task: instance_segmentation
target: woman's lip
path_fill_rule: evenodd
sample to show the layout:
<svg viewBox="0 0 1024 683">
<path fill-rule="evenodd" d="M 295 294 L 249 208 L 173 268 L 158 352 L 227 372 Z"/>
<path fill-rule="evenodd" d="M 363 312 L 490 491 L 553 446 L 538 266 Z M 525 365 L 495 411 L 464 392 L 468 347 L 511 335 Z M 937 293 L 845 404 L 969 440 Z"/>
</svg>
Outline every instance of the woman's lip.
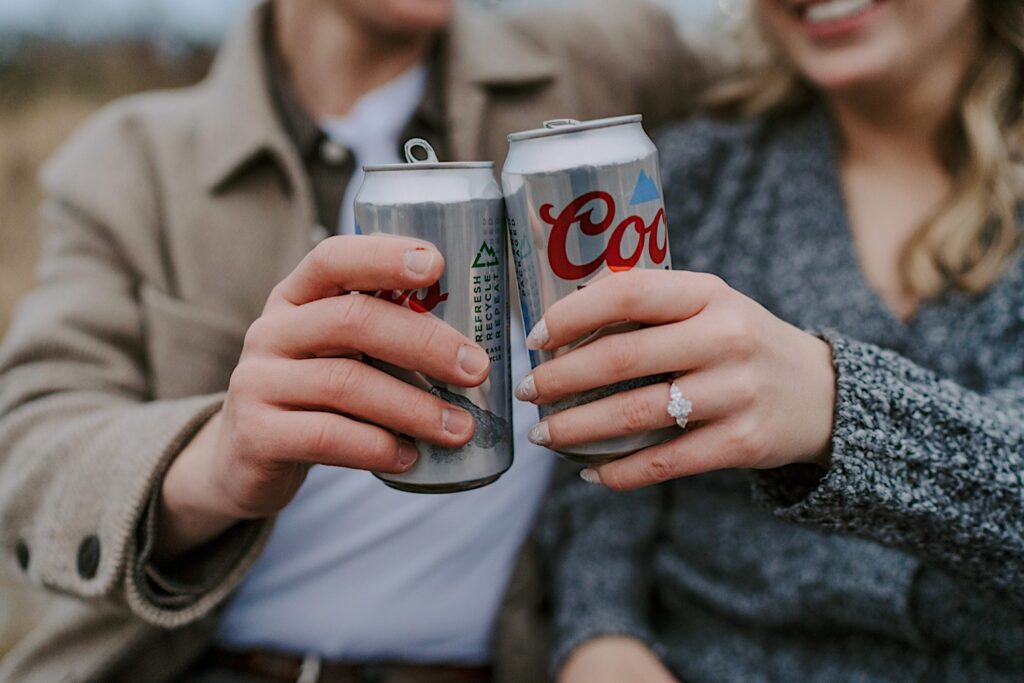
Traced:
<svg viewBox="0 0 1024 683">
<path fill-rule="evenodd" d="M 804 15 L 806 7 L 828 1 L 826 0 L 809 0 L 801 2 L 796 2 L 791 5 L 792 11 L 806 33 L 812 38 L 829 39 L 843 37 L 861 29 L 872 20 L 879 10 L 887 4 L 887 0 L 875 0 L 871 6 L 856 14 L 843 19 L 824 23 L 815 23 L 807 20 Z"/>
</svg>

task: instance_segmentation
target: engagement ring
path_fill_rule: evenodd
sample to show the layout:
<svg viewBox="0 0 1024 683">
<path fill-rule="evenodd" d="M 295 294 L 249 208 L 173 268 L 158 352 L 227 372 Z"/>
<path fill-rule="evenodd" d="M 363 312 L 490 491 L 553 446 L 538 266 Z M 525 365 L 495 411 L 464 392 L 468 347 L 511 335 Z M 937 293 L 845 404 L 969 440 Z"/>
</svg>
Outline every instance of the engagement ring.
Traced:
<svg viewBox="0 0 1024 683">
<path fill-rule="evenodd" d="M 668 403 L 667 410 L 668 414 L 674 418 L 678 426 L 682 429 L 686 429 L 688 418 L 692 411 L 693 406 L 690 400 L 684 397 L 681 391 L 673 380 L 670 384 L 670 399 Z"/>
</svg>

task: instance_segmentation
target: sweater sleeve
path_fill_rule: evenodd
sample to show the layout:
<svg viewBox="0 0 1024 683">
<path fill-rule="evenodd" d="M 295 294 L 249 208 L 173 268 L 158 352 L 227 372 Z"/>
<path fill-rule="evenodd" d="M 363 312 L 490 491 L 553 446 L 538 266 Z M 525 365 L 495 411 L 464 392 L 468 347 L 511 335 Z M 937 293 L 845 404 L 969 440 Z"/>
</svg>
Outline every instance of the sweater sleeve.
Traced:
<svg viewBox="0 0 1024 683">
<path fill-rule="evenodd" d="M 563 463 L 561 475 L 544 510 L 537 535 L 545 552 L 553 598 L 552 674 L 557 674 L 571 653 L 587 641 L 603 635 L 623 635 L 639 639 L 657 652 L 648 612 L 652 587 L 651 552 L 660 524 L 663 486 L 626 493 L 620 493 L 585 483 L 576 476 L 579 467 Z"/>
<path fill-rule="evenodd" d="M 821 334 L 831 345 L 838 384 L 830 468 L 826 472 L 795 466 L 760 473 L 755 484 L 755 495 L 782 518 L 866 537 L 909 550 L 925 560 L 1024 601 L 1024 376 L 1009 377 L 1001 390 L 980 394 L 943 378 L 893 352 L 828 331 Z"/>
</svg>

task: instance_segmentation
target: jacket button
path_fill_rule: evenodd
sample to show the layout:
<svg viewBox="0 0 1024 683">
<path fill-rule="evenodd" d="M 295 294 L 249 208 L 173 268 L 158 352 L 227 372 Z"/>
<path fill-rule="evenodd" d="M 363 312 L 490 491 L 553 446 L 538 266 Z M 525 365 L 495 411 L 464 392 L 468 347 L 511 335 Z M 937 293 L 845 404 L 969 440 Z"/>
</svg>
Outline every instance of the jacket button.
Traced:
<svg viewBox="0 0 1024 683">
<path fill-rule="evenodd" d="M 16 558 L 19 566 L 23 571 L 27 571 L 30 560 L 30 551 L 28 545 L 23 539 L 18 539 L 15 550 L 16 554 Z"/>
<path fill-rule="evenodd" d="M 345 147 L 326 137 L 321 143 L 319 151 L 321 159 L 327 164 L 333 166 L 340 166 L 348 160 L 350 153 Z"/>
<path fill-rule="evenodd" d="M 95 575 L 99 564 L 100 556 L 100 542 L 97 536 L 91 535 L 84 538 L 79 547 L 77 557 L 77 569 L 80 576 L 84 579 L 92 579 Z"/>
</svg>

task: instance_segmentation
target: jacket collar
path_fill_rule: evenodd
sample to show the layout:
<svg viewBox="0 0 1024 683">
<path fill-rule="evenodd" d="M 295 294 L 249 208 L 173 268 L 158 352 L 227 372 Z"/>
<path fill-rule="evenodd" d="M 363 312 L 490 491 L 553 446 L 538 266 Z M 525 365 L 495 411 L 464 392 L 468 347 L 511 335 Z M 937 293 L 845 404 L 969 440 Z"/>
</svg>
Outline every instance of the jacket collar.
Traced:
<svg viewBox="0 0 1024 683">
<path fill-rule="evenodd" d="M 200 121 L 198 153 L 202 178 L 208 190 L 215 191 L 256 158 L 268 154 L 286 168 L 301 169 L 296 151 L 275 109 L 271 88 L 265 36 L 270 20 L 270 4 L 263 1 L 249 13 L 239 28 L 232 33 L 218 53 L 210 74 L 201 86 L 207 97 Z M 459 5 L 443 44 L 441 72 L 450 88 L 445 104 L 449 107 L 448 120 L 458 128 L 466 119 L 451 115 L 461 106 L 480 107 L 485 96 L 480 91 L 492 86 L 503 87 L 529 86 L 552 80 L 558 71 L 555 58 L 521 35 L 481 11 Z M 469 117 L 467 125 L 473 125 L 480 117 Z"/>
<path fill-rule="evenodd" d="M 460 4 L 453 18 L 448 45 L 447 64 L 451 79 L 483 86 L 510 87 L 532 85 L 552 80 L 557 74 L 557 64 L 554 56 L 503 21 L 495 21 L 492 11 L 474 9 Z"/>
<path fill-rule="evenodd" d="M 208 96 L 200 122 L 200 147 L 198 151 L 204 183 L 209 190 L 215 191 L 243 167 L 261 155 L 269 154 L 284 164 L 295 160 L 295 152 L 275 109 L 269 82 L 269 65 L 264 46 L 264 35 L 270 20 L 270 3 L 261 3 L 248 14 L 239 28 L 230 35 L 216 57 L 211 72 L 202 85 Z"/>
</svg>

